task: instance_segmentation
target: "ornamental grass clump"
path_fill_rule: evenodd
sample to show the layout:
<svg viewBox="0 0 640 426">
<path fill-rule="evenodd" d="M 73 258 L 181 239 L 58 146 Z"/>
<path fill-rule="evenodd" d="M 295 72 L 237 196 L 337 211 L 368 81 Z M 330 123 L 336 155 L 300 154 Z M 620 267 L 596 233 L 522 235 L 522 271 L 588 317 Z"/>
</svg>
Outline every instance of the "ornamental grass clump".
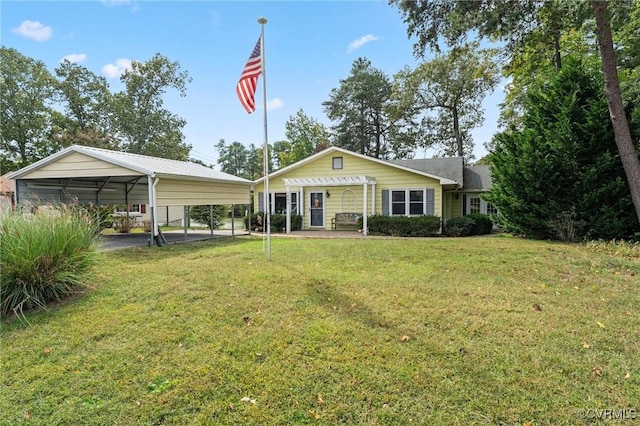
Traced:
<svg viewBox="0 0 640 426">
<path fill-rule="evenodd" d="M 95 217 L 84 209 L 76 206 L 59 205 L 40 208 L 36 214 L 24 214 L 17 212 L 4 212 L 0 214 L 0 316 L 5 317 L 10 314 L 23 315 L 26 310 L 46 307 L 48 302 L 57 301 L 79 292 L 85 287 L 84 278 L 87 269 L 93 262 L 96 251 L 99 226 Z"/>
</svg>

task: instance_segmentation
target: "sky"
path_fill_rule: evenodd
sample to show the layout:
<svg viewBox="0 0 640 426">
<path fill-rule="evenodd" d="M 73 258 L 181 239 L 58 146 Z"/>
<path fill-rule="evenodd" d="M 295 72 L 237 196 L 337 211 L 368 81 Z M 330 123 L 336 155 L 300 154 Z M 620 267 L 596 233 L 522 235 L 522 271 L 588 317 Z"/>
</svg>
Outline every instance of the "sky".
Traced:
<svg viewBox="0 0 640 426">
<path fill-rule="evenodd" d="M 107 79 L 112 93 L 123 89 L 118 77 L 130 66 L 131 61 L 146 62 L 158 53 L 179 65 L 193 80 L 187 85 L 185 98 L 170 90 L 164 97 L 166 109 L 186 120 L 185 142 L 192 146 L 191 156 L 212 165 L 217 162 L 217 153 L 213 146 L 223 138 L 227 144 L 237 141 L 247 145 L 263 146 L 265 130 L 263 87 L 266 80 L 267 136 L 269 143 L 285 139 L 285 123 L 301 109 L 308 116 L 327 126 L 331 125 L 321 104 L 329 99 L 330 92 L 349 76 L 352 64 L 360 57 L 367 58 L 373 66 L 391 77 L 406 66 L 414 69 L 420 62 L 413 55 L 413 40 L 409 39 L 400 12 L 385 1 L 370 0 L 350 1 L 175 1 L 115 0 L 55 1 L 1 0 L 0 5 L 0 44 L 7 48 L 14 48 L 27 57 L 44 62 L 51 72 L 66 58 Z M 243 68 L 261 33 L 259 17 L 265 17 L 265 77 L 259 79 L 256 95 L 256 112 L 248 114 L 238 100 L 235 88 Z M 485 124 L 473 132 L 476 159 L 486 155 L 484 144 L 498 131 L 499 104 L 504 100 L 504 92 L 499 88 L 484 100 Z M 433 151 L 416 151 L 415 159 L 433 156 Z"/>
</svg>

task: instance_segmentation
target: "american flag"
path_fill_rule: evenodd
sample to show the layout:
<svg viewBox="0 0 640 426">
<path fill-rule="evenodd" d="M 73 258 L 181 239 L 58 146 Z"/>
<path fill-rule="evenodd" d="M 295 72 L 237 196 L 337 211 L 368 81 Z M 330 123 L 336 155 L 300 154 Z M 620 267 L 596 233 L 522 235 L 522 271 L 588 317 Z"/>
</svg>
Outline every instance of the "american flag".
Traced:
<svg viewBox="0 0 640 426">
<path fill-rule="evenodd" d="M 260 37 L 251 53 L 247 63 L 243 69 L 242 74 L 236 87 L 236 91 L 240 101 L 243 106 L 250 115 L 255 109 L 255 94 L 258 78 L 261 73 L 262 58 L 261 53 L 261 37 Z"/>
</svg>

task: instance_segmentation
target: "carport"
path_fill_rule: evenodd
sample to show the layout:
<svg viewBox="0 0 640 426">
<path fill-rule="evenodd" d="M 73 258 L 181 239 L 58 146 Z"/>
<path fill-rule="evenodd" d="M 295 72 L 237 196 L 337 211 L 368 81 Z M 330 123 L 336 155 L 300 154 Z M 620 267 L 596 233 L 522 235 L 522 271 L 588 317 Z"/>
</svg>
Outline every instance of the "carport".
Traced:
<svg viewBox="0 0 640 426">
<path fill-rule="evenodd" d="M 153 241 L 160 243 L 162 235 L 159 231 L 157 216 L 158 206 L 229 205 L 245 205 L 251 203 L 251 181 L 197 164 L 83 146 L 73 145 L 9 175 L 16 182 L 16 202 L 20 204 L 29 203 L 38 205 L 49 202 L 65 202 L 76 201 L 81 204 L 108 205 L 120 205 L 145 204 L 149 206 Z"/>
</svg>

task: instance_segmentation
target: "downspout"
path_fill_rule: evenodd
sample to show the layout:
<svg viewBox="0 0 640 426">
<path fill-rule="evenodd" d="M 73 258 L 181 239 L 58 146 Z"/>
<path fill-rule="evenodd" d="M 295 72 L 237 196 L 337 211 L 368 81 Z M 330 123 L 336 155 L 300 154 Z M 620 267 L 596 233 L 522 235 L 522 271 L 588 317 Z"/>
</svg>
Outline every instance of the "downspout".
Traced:
<svg viewBox="0 0 640 426">
<path fill-rule="evenodd" d="M 151 242 L 156 241 L 158 236 L 157 223 L 157 217 L 156 213 L 157 209 L 156 202 L 156 186 L 160 179 L 153 174 L 147 176 L 148 180 L 148 195 L 150 208 L 151 222 Z"/>
</svg>

